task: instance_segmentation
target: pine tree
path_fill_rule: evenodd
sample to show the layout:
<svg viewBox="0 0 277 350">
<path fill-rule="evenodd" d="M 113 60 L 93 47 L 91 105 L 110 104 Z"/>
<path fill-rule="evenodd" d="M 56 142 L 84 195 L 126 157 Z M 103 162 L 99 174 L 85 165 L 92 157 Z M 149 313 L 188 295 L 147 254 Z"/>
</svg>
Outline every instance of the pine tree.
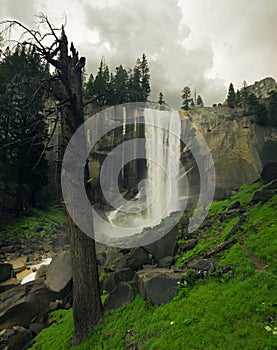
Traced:
<svg viewBox="0 0 277 350">
<path fill-rule="evenodd" d="M 240 92 L 241 91 L 237 90 L 236 97 L 236 105 L 239 106 L 241 105 L 241 97 Z"/>
<path fill-rule="evenodd" d="M 158 103 L 161 105 L 165 104 L 164 97 L 162 92 L 159 93 L 159 98 Z"/>
<path fill-rule="evenodd" d="M 129 95 L 129 102 L 146 102 L 149 96 L 151 90 L 150 87 L 150 72 L 146 56 L 147 55 L 143 54 L 141 60 L 139 57 L 137 60 L 132 72 L 130 73 L 128 85 Z"/>
<path fill-rule="evenodd" d="M 55 95 L 59 103 L 61 114 L 61 123 L 62 137 L 65 148 L 69 141 L 80 126 L 84 123 L 83 92 L 82 72 L 86 62 L 85 57 L 80 57 L 72 42 L 69 50 L 68 40 L 65 34 L 64 27 L 60 30 L 51 24 L 46 16 L 41 15 L 41 20 L 46 26 L 48 30 L 42 33 L 27 27 L 17 21 L 8 21 L 8 27 L 18 26 L 25 35 L 30 35 L 33 40 L 30 46 L 36 48 L 39 54 L 39 57 L 45 59 L 54 68 L 59 71 L 58 80 L 58 87 L 59 94 Z M 103 313 L 97 265 L 95 245 L 95 241 L 84 233 L 74 222 L 72 218 L 68 214 L 68 227 L 70 242 L 72 266 L 73 296 L 73 310 L 74 328 L 73 345 L 79 345 L 103 318 Z M 69 201 L 75 201 L 79 194 L 76 185 L 76 172 L 69 167 L 66 171 L 69 191 Z M 88 167 L 86 162 L 84 174 L 84 183 L 87 190 L 88 176 Z M 94 231 L 92 217 L 90 212 L 85 214 L 86 220 L 90 220 L 92 235 Z M 84 212 L 83 207 L 76 206 L 75 209 L 78 215 L 84 216 Z M 81 149 L 85 149 L 85 138 L 82 137 L 79 145 Z M 47 81 L 53 89 L 57 87 L 52 85 L 53 79 Z M 46 44 L 44 39 L 48 39 Z"/>
<path fill-rule="evenodd" d="M 190 105 L 192 100 L 191 95 L 191 91 L 189 87 L 187 86 L 185 86 L 182 91 L 182 95 L 181 96 L 183 100 L 182 107 L 183 110 L 188 110 L 190 109 Z"/>
<path fill-rule="evenodd" d="M 236 94 L 232 83 L 230 83 L 228 93 L 227 100 L 227 104 L 230 108 L 234 108 L 236 105 Z"/>
<path fill-rule="evenodd" d="M 95 104 L 100 107 L 107 105 L 107 96 L 109 88 L 110 81 L 110 77 L 109 68 L 106 64 L 104 58 L 102 58 L 100 62 L 100 67 L 99 65 L 98 71 L 93 84 L 93 89 L 92 89 L 95 95 L 95 96 L 99 96 Z"/>
<path fill-rule="evenodd" d="M 124 103 L 128 101 L 128 79 L 129 79 L 127 71 L 123 67 L 121 64 L 120 66 L 116 67 L 115 72 L 113 79 L 111 79 L 112 83 L 113 97 L 113 104 L 120 104 Z"/>
<path fill-rule="evenodd" d="M 45 91 L 39 88 L 41 81 L 49 76 L 48 66 L 42 61 L 33 48 L 26 51 L 25 47 L 18 46 L 14 52 L 10 52 L 0 64 L 1 77 L 6 76 L 0 91 L 0 144 L 5 151 L 5 155 L 1 154 L 4 167 L 6 171 L 6 186 L 11 189 L 15 188 L 16 194 L 16 213 L 19 216 L 25 205 L 35 205 L 37 195 L 48 180 L 47 174 L 48 168 L 47 162 L 43 153 L 45 143 L 48 137 L 48 127 L 44 119 L 43 111 L 46 98 Z"/>
<path fill-rule="evenodd" d="M 241 90 L 240 91 L 240 97 L 241 103 L 245 106 L 247 103 L 248 96 L 249 94 L 247 88 L 247 83 L 244 79 Z"/>
<path fill-rule="evenodd" d="M 130 73 L 129 82 L 128 87 L 129 85 L 129 101 L 132 102 L 141 102 L 143 101 L 143 97 L 141 85 L 141 72 L 139 66 L 140 68 L 140 59 L 137 59 L 136 64 L 134 67 L 132 72 Z"/>
<path fill-rule="evenodd" d="M 200 95 L 198 95 L 196 105 L 197 103 L 197 106 L 203 107 L 204 105 L 202 98 Z"/>
<path fill-rule="evenodd" d="M 84 96 L 87 98 L 89 98 L 93 96 L 94 94 L 94 78 L 92 74 L 90 74 L 89 78 L 85 87 Z"/>
<path fill-rule="evenodd" d="M 268 125 L 269 123 L 269 118 L 267 110 L 264 104 L 260 103 L 256 96 L 252 93 L 249 93 L 247 97 L 247 101 L 246 101 L 249 112 L 253 113 L 255 116 L 255 122 L 260 125 Z"/>
<path fill-rule="evenodd" d="M 142 101 L 145 102 L 146 102 L 148 98 L 151 91 L 150 86 L 150 72 L 147 59 L 145 54 L 143 52 L 139 67 L 141 76 L 141 83 Z"/>
</svg>

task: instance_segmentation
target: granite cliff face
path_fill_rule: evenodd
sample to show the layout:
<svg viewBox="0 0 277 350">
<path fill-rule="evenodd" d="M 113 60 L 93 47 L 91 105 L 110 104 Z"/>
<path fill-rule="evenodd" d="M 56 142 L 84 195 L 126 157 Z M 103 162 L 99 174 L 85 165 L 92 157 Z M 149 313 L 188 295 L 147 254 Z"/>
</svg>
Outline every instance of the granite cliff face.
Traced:
<svg viewBox="0 0 277 350">
<path fill-rule="evenodd" d="M 255 115 L 246 115 L 245 110 L 241 108 L 232 109 L 224 106 L 219 107 L 195 107 L 188 111 L 180 111 L 182 126 L 182 133 L 186 133 L 188 120 L 192 122 L 193 126 L 201 133 L 205 140 L 212 155 L 215 167 L 216 177 L 216 197 L 220 192 L 222 196 L 228 194 L 234 189 L 244 184 L 249 184 L 259 178 L 264 164 L 263 157 L 263 147 L 267 140 L 277 140 L 277 128 L 266 126 L 261 126 L 254 123 Z M 117 128 L 111 133 L 104 136 L 92 154 L 92 158 L 89 163 L 92 182 L 93 198 L 101 202 L 103 198 L 99 189 L 99 174 L 103 160 L 110 151 L 120 143 L 129 139 L 140 137 L 144 137 L 144 128 L 139 124 L 135 125 L 142 116 L 143 110 L 136 112 L 137 116 L 134 120 L 134 124 L 127 128 L 123 138 L 121 128 Z M 124 170 L 124 179 L 119 179 L 119 186 L 125 193 L 134 191 L 139 181 L 144 178 L 145 172 L 145 163 L 141 160 L 140 163 L 130 163 Z M 193 168 L 188 175 L 190 187 L 190 195 L 197 195 L 199 192 L 199 173 L 192 155 L 188 152 L 180 158 L 186 169 Z M 206 157 L 204 153 L 201 157 Z"/>
<path fill-rule="evenodd" d="M 189 111 L 181 111 L 180 114 L 183 118 L 189 118 L 193 124 L 201 133 L 205 139 L 211 152 L 214 162 L 216 173 L 216 188 L 221 189 L 227 194 L 237 187 L 243 184 L 249 184 L 259 178 L 263 167 L 263 159 L 262 150 L 266 141 L 271 140 L 277 140 L 277 129 L 272 127 L 258 125 L 253 122 L 254 116 L 244 116 L 244 109 L 233 109 L 221 106 L 222 107 L 196 107 Z"/>
<path fill-rule="evenodd" d="M 254 84 L 247 87 L 248 92 L 250 92 L 254 93 L 257 98 L 260 99 L 265 99 L 270 97 L 270 93 L 277 90 L 277 84 L 273 77 L 268 77 L 266 78 L 265 78 L 260 81 L 254 83 Z"/>
</svg>

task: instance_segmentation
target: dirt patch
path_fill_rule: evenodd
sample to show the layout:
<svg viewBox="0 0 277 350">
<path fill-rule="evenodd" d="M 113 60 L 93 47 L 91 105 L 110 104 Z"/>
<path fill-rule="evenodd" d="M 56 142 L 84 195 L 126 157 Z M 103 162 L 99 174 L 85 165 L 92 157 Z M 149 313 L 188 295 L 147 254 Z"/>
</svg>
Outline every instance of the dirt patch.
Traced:
<svg viewBox="0 0 277 350">
<path fill-rule="evenodd" d="M 266 264 L 258 259 L 246 246 L 245 243 L 242 243 L 241 246 L 244 251 L 250 258 L 253 263 L 258 270 L 263 270 L 266 266 Z"/>
</svg>

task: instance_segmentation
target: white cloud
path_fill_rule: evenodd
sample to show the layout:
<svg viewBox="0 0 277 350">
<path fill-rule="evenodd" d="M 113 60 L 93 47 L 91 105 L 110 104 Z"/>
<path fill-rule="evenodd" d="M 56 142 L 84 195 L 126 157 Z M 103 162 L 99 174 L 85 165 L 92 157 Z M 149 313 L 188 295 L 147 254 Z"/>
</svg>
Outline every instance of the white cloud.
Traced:
<svg viewBox="0 0 277 350">
<path fill-rule="evenodd" d="M 95 53 L 99 57 L 104 56 L 107 63 L 113 67 L 120 64 L 130 67 L 134 65 L 135 59 L 140 56 L 143 52 L 147 55 L 151 70 L 152 98 L 157 101 L 159 91 L 163 92 L 167 101 L 176 108 L 180 107 L 181 102 L 180 97 L 182 88 L 186 85 L 190 86 L 192 90 L 197 89 L 198 93 L 203 95 L 204 100 L 208 103 L 223 99 L 226 93 L 223 81 L 217 78 L 216 83 L 220 88 L 214 89 L 214 82 L 206 76 L 213 65 L 213 50 L 208 40 L 188 49 L 184 42 L 190 37 L 191 30 L 182 20 L 182 12 L 177 0 L 154 0 L 150 1 L 144 0 L 138 2 L 127 0 L 123 0 L 119 2 L 114 2 L 108 7 L 98 8 L 90 3 L 85 4 L 86 22 L 88 28 L 98 31 L 101 45 L 92 45 L 90 51 Z M 109 50 L 103 43 L 109 43 Z"/>
<path fill-rule="evenodd" d="M 7 18 L 12 19 L 18 20 L 19 19 L 23 24 L 27 25 L 31 25 L 35 23 L 36 19 L 35 20 L 35 15 L 37 14 L 35 10 L 35 2 L 32 0 L 15 0 L 11 1 L 5 0 L 1 0 L 0 5 L 0 11 L 2 18 L 2 20 Z"/>
<path fill-rule="evenodd" d="M 167 101 L 175 108 L 179 108 L 181 103 L 180 96 L 182 88 L 187 85 L 201 94 L 206 104 L 223 101 L 226 96 L 226 88 L 231 80 L 237 88 L 245 78 L 249 84 L 268 76 L 277 77 L 276 53 L 277 35 L 277 11 L 276 0 L 253 0 L 249 1 L 229 0 L 118 0 L 46 0 L 0 0 L 0 11 L 2 18 L 18 19 L 31 27 L 35 21 L 35 15 L 42 11 L 59 26 L 67 15 L 66 29 L 69 39 L 73 41 L 80 54 L 87 57 L 87 73 L 96 72 L 101 57 L 105 56 L 106 62 L 112 69 L 120 64 L 131 68 L 144 51 L 147 55 L 151 70 L 152 98 L 157 101 L 159 91 L 163 92 Z"/>
<path fill-rule="evenodd" d="M 208 0 L 204 1 L 198 0 L 193 0 L 193 7 L 188 0 L 179 0 L 183 11 L 183 21 L 188 24 L 191 28 L 196 40 L 200 37 L 208 37 L 211 41 L 214 54 L 214 65 L 210 72 L 210 76 L 223 78 L 227 85 L 231 81 L 239 88 L 245 78 L 250 84 L 267 76 L 277 77 L 276 53 L 277 41 L 277 5 L 275 0 L 253 0 L 249 1 L 231 0 Z"/>
</svg>

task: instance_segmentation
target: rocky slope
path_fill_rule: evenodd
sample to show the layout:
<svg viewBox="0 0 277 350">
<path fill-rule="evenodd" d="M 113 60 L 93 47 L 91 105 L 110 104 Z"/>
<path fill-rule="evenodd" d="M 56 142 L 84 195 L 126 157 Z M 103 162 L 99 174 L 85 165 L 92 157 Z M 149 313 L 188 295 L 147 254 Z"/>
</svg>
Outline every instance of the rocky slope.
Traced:
<svg viewBox="0 0 277 350">
<path fill-rule="evenodd" d="M 175 347 L 185 349 L 226 349 L 234 350 L 241 348 L 248 350 L 272 349 L 276 335 L 276 304 L 274 300 L 276 293 L 276 226 L 277 184 L 276 180 L 270 183 L 256 183 L 250 186 L 243 186 L 237 193 L 227 200 L 213 203 L 207 218 L 200 228 L 194 233 L 187 232 L 187 223 L 190 213 L 185 213 L 179 223 L 171 259 L 156 259 L 162 250 L 154 250 L 150 247 L 117 251 L 112 262 L 106 268 L 102 284 L 109 294 L 105 302 L 106 307 L 110 311 L 105 314 L 105 323 L 101 323 L 80 349 L 94 348 L 109 349 L 170 349 Z M 42 332 L 36 339 L 33 349 L 71 349 L 70 338 L 73 330 L 72 315 L 71 311 L 57 311 L 53 319 L 53 325 Z M 125 302 L 129 302 L 117 310 L 111 312 L 110 310 Z M 102 251 L 103 263 L 110 255 Z M 158 267 L 166 261 L 167 267 Z M 137 290 L 145 301 L 136 295 Z"/>
</svg>

